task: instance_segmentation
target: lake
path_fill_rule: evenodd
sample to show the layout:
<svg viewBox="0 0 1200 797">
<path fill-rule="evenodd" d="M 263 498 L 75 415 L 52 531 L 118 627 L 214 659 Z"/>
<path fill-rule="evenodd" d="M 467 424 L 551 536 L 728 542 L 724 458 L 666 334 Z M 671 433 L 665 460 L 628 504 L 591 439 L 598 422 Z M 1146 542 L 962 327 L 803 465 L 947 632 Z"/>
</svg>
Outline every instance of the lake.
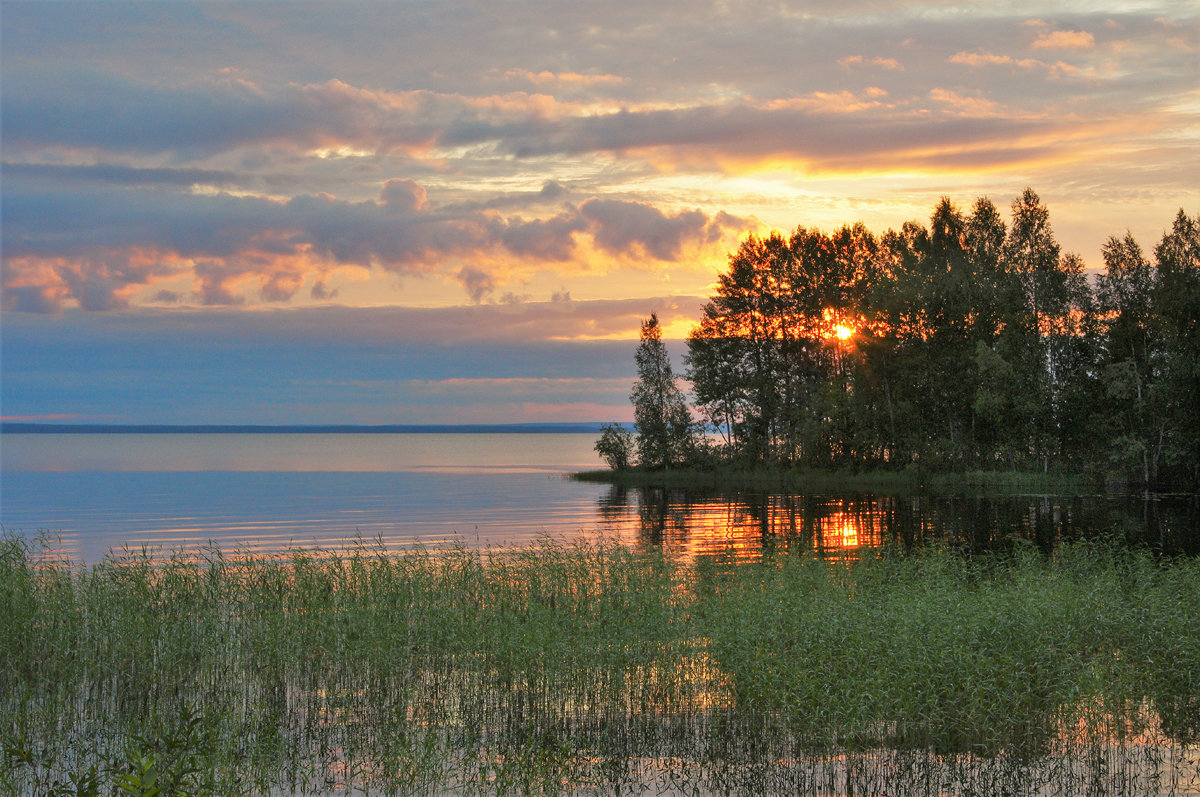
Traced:
<svg viewBox="0 0 1200 797">
<path fill-rule="evenodd" d="M 624 488 L 569 480 L 568 473 L 600 466 L 591 434 L 555 433 L 15 434 L 0 437 L 0 525 L 9 533 L 52 536 L 54 546 L 73 560 L 96 561 L 115 548 L 193 549 L 210 543 L 274 554 L 298 546 L 342 547 L 364 537 L 394 550 L 415 544 L 485 546 L 527 544 L 547 535 L 559 539 L 603 535 L 639 545 L 663 546 L 684 557 L 730 550 L 749 557 L 766 548 L 801 545 L 842 556 L 891 542 L 914 546 L 935 540 L 982 549 L 1007 547 L 1019 539 L 1049 549 L 1063 541 L 1104 535 L 1169 553 L 1200 553 L 1200 514 L 1195 497 L 1143 496 L 904 496 L 855 493 L 792 495 L 757 491 Z"/>
<path fill-rule="evenodd" d="M 405 793 L 445 793 L 445 784 L 481 783 L 480 792 L 560 791 L 725 794 L 890 794 L 969 793 L 1200 793 L 1196 743 L 1196 565 L 1072 548 L 1055 560 L 1021 555 L 963 573 L 957 554 L 852 563 L 879 546 L 1051 550 L 1065 541 L 1099 537 L 1168 554 L 1198 552 L 1196 497 L 1010 495 L 1001 497 L 622 487 L 569 480 L 568 473 L 597 466 L 590 434 L 9 434 L 0 439 L 0 520 L 6 533 L 47 536 L 70 563 L 51 561 L 36 579 L 18 556 L 5 557 L 12 610 L 0 617 L 0 658 L 12 688 L 0 689 L 1 743 L 45 740 L 47 767 L 17 770 L 25 785 L 104 760 L 105 751 L 164 745 L 160 761 L 197 761 L 197 776 L 247 776 L 254 794 L 339 793 L 393 782 Z M 676 568 L 601 546 L 535 550 L 475 568 L 474 550 L 435 556 L 224 560 L 210 567 L 184 558 L 153 568 L 99 567 L 80 580 L 53 577 L 116 549 L 195 550 L 212 544 L 272 554 L 300 545 L 337 549 L 367 538 L 397 552 L 413 545 L 524 545 L 547 535 L 561 541 L 603 535 L 684 559 L 729 554 L 744 560 L 791 548 L 828 556 L 827 568 L 806 557 L 777 557 L 773 568 L 714 559 Z M 1143 732 L 1125 734 L 1131 716 L 1147 723 Z"/>
</svg>

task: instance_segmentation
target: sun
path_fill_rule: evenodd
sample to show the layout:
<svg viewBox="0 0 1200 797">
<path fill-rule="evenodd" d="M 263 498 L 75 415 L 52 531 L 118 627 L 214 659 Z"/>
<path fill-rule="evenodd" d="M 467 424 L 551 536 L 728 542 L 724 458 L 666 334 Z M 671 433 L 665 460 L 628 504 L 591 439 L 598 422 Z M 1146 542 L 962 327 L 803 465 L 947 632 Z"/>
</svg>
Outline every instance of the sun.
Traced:
<svg viewBox="0 0 1200 797">
<path fill-rule="evenodd" d="M 822 333 L 827 340 L 847 341 L 855 334 L 857 327 L 849 325 L 856 319 L 846 317 L 841 313 L 831 308 L 823 310 L 822 316 L 824 321 Z"/>
</svg>

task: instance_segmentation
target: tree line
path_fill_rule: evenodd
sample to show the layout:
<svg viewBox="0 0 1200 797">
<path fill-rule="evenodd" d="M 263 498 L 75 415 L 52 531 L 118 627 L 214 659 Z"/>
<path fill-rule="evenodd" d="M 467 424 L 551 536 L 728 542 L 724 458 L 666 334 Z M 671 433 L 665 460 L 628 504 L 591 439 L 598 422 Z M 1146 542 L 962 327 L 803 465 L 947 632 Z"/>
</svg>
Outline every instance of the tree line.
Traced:
<svg viewBox="0 0 1200 797">
<path fill-rule="evenodd" d="M 614 468 L 637 466 L 648 469 L 729 465 L 865 469 L 1094 471 L 1144 483 L 1200 483 L 1200 219 L 1180 211 L 1149 257 L 1131 235 L 1110 237 L 1103 247 L 1103 271 L 1089 276 L 1079 255 L 1062 252 L 1038 194 L 1028 188 L 1012 204 L 1008 223 L 990 200 L 980 197 L 966 213 L 944 197 L 935 207 L 928 227 L 913 221 L 877 236 L 860 223 L 830 233 L 799 227 L 789 235 L 748 236 L 733 253 L 687 342 L 683 379 L 690 383 L 691 410 L 674 375 L 655 315 L 643 324 L 633 394 L 636 438 L 610 425 L 596 447 Z"/>
</svg>

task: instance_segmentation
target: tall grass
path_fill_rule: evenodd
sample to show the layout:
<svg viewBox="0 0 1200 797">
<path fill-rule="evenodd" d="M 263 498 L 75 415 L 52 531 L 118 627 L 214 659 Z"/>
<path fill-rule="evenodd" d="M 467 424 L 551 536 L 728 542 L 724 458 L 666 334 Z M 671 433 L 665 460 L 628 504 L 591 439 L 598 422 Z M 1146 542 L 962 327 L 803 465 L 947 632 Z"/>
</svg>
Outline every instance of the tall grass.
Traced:
<svg viewBox="0 0 1200 797">
<path fill-rule="evenodd" d="M 602 541 L 491 550 L 416 550 L 395 555 L 365 544 L 345 551 L 298 550 L 283 559 L 212 549 L 163 557 L 142 551 L 75 567 L 18 538 L 0 540 L 0 788 L 14 794 L 203 793 L 320 793 L 351 788 L 387 793 L 870 793 L 987 793 L 1090 788 L 1122 793 L 1200 789 L 1200 561 L 1156 561 L 1148 555 L 1094 545 L 1066 546 L 1049 559 L 1031 552 L 980 558 L 934 549 L 851 562 L 796 552 L 747 563 L 723 555 L 688 563 Z"/>
</svg>

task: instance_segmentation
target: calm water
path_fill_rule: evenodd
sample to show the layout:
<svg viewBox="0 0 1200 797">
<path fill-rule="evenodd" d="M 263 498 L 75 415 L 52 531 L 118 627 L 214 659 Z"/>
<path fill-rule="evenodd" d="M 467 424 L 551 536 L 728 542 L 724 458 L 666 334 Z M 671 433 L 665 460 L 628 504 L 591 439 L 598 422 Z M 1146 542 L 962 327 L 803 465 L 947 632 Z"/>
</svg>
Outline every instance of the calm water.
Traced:
<svg viewBox="0 0 1200 797">
<path fill-rule="evenodd" d="M 0 439 L 0 524 L 8 533 L 54 535 L 64 553 L 76 560 L 95 561 L 112 549 L 150 547 L 169 550 L 215 543 L 275 553 L 296 546 L 339 547 L 360 538 L 378 539 L 391 549 L 420 543 L 480 545 L 523 544 L 547 535 L 560 539 L 602 534 L 638 544 L 659 545 L 686 556 L 733 548 L 749 555 L 771 547 L 810 546 L 843 556 L 889 542 L 911 545 L 937 540 L 979 548 L 1009 547 L 1019 538 L 1048 549 L 1067 539 L 1108 535 L 1169 552 L 1200 553 L 1200 515 L 1195 498 L 913 497 L 853 494 L 785 495 L 743 492 L 626 489 L 569 481 L 567 473 L 600 466 L 589 434 L 123 434 L 37 435 L 9 434 Z"/>
</svg>

